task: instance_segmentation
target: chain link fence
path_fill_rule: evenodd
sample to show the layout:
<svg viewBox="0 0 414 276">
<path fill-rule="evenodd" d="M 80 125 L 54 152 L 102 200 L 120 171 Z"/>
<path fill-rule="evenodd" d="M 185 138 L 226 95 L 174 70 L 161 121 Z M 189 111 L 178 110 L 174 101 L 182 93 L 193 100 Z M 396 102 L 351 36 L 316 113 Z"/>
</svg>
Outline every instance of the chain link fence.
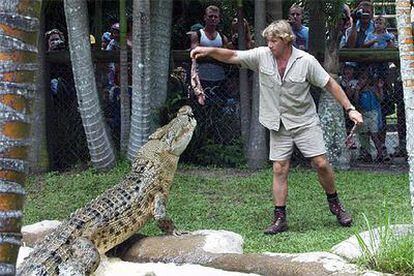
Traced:
<svg viewBox="0 0 414 276">
<path fill-rule="evenodd" d="M 220 64 L 224 71 L 224 76 L 221 80 L 201 82 L 207 97 L 205 106 L 200 105 L 189 89 L 190 60 L 174 59 L 169 82 L 168 98 L 160 113 L 162 123 L 167 123 L 182 104 L 191 104 L 198 122 L 198 126 L 191 143 L 182 157 L 183 162 L 199 165 L 211 165 L 235 167 L 246 165 L 241 134 L 241 126 L 240 115 L 240 101 L 238 92 L 239 76 L 237 67 L 229 65 Z M 381 115 L 374 118 L 367 117 L 370 125 L 369 132 L 360 130 L 353 134 L 354 144 L 350 146 L 351 167 L 387 169 L 389 168 L 406 169 L 407 165 L 405 115 L 401 80 L 398 67 L 386 65 L 388 69 L 382 95 L 377 97 Z M 48 58 L 46 70 L 49 76 L 48 82 L 49 86 L 47 105 L 47 131 L 48 149 L 53 170 L 65 170 L 77 165 L 84 165 L 88 163 L 89 157 L 88 148 L 79 113 L 70 62 L 68 58 L 59 60 Z M 97 59 L 95 59 L 96 80 L 103 113 L 116 148 L 119 149 L 120 118 L 119 86 L 117 82 L 110 81 L 119 64 Z M 63 9 L 60 1 L 49 1 L 46 14 L 54 13 L 55 17 L 46 17 L 46 30 L 57 28 L 62 31 L 66 30 Z M 358 83 L 358 78 L 364 70 L 370 72 L 370 78 L 374 80 L 375 70 L 366 67 L 362 70 L 354 68 L 354 85 Z M 293 156 L 293 165 L 305 166 L 309 164 L 297 150 Z M 116 18 L 110 16 L 104 13 L 107 20 L 104 26 L 110 26 Z M 350 98 L 360 111 L 362 107 L 359 98 Z M 347 84 L 343 82 L 345 66 L 342 70 L 340 82 L 345 89 Z M 350 132 L 352 125 L 348 122 L 346 131 Z M 181 42 L 188 38 L 184 32 Z M 62 56 L 67 55 L 67 51 L 62 51 Z M 99 49 L 101 45 L 95 45 L 95 49 Z M 177 72 L 184 75 L 177 77 Z M 252 78 L 249 82 L 251 87 Z"/>
</svg>

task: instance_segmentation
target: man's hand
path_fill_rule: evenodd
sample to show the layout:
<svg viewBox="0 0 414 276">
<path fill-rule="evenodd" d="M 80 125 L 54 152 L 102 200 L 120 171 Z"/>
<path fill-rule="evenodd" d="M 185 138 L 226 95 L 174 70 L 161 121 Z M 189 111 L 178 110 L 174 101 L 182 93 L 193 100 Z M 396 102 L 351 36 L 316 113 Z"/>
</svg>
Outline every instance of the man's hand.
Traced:
<svg viewBox="0 0 414 276">
<path fill-rule="evenodd" d="M 240 61 L 237 56 L 237 51 L 224 48 L 210 47 L 205 47 L 197 46 L 190 52 L 190 56 L 192 59 L 196 59 L 204 57 L 209 57 L 214 59 L 220 62 L 234 64 L 240 64 Z"/>
<path fill-rule="evenodd" d="M 192 50 L 191 49 L 190 55 L 191 59 L 196 59 L 202 57 L 206 57 L 208 55 L 208 51 L 207 51 L 206 47 L 197 46 L 197 47 Z"/>
<path fill-rule="evenodd" d="M 361 113 L 360 113 L 356 110 L 352 110 L 348 112 L 349 119 L 353 121 L 356 125 L 360 125 L 363 124 L 363 121 Z"/>
</svg>

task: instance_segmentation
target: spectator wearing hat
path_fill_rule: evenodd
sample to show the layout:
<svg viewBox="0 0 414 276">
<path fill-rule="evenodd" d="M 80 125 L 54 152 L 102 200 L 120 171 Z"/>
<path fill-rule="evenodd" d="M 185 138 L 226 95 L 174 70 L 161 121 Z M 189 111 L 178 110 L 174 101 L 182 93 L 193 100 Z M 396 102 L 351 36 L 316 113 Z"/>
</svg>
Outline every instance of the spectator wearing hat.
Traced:
<svg viewBox="0 0 414 276">
<path fill-rule="evenodd" d="M 45 37 L 47 42 L 47 51 L 51 52 L 60 51 L 65 49 L 65 40 L 64 35 L 60 30 L 56 29 L 53 29 L 45 33 Z"/>
<path fill-rule="evenodd" d="M 110 32 L 110 40 L 106 48 L 107 51 L 115 51 L 120 49 L 119 41 L 120 37 L 119 27 L 119 23 L 115 23 L 111 25 Z M 108 85 L 109 89 L 110 89 L 115 86 L 116 78 L 116 67 L 115 63 L 111 62 L 113 63 L 109 63 L 108 68 Z"/>
<path fill-rule="evenodd" d="M 186 31 L 187 39 L 186 43 L 191 46 L 190 43 L 192 37 L 198 34 L 196 33 L 200 31 L 199 30 L 204 28 L 203 24 L 197 23 L 191 26 L 189 31 L 187 33 Z M 189 50 L 190 52 L 191 49 L 191 47 L 186 50 Z"/>
<path fill-rule="evenodd" d="M 105 49 L 110 51 L 113 50 L 119 50 L 120 46 L 119 44 L 120 34 L 119 23 L 114 23 L 111 27 L 110 31 L 111 35 L 111 39 L 109 43 Z"/>
<path fill-rule="evenodd" d="M 107 47 L 111 39 L 111 33 L 109 32 L 104 32 L 101 38 L 101 50 L 106 50 Z"/>
<path fill-rule="evenodd" d="M 204 26 L 202 25 L 203 24 L 197 23 L 195 24 L 190 27 L 190 31 L 189 31 L 185 34 L 192 36 L 197 34 L 197 30 L 198 32 L 199 30 L 204 28 Z"/>
</svg>

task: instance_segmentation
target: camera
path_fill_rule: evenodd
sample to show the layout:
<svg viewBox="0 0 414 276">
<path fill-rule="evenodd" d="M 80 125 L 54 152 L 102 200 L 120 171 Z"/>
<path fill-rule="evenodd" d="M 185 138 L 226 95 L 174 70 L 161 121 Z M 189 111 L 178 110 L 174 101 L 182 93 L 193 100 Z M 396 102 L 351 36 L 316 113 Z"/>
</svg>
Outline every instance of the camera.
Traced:
<svg viewBox="0 0 414 276">
<path fill-rule="evenodd" d="M 356 19 L 361 19 L 363 14 L 363 9 L 360 9 L 356 11 L 355 14 Z"/>
<path fill-rule="evenodd" d="M 352 16 L 354 20 L 360 20 L 362 18 L 369 18 L 370 16 L 370 12 L 365 10 L 361 8 L 362 9 L 359 9 L 353 12 L 351 16 Z"/>
</svg>

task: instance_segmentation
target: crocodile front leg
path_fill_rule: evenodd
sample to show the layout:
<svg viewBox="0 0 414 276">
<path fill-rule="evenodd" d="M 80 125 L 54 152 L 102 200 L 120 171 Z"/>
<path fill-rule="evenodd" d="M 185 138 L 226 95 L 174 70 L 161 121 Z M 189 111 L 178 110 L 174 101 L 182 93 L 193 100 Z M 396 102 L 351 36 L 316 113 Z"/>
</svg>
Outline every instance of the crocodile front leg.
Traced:
<svg viewBox="0 0 414 276">
<path fill-rule="evenodd" d="M 173 222 L 172 219 L 168 218 L 166 212 L 166 203 L 165 196 L 161 193 L 157 193 L 155 196 L 154 200 L 153 213 L 154 218 L 157 222 L 158 226 L 165 234 L 174 235 L 179 235 L 183 234 L 176 230 Z"/>
<path fill-rule="evenodd" d="M 61 275 L 80 276 L 89 275 L 94 272 L 97 268 L 100 262 L 100 256 L 98 251 L 95 245 L 91 241 L 83 237 L 77 238 L 72 247 L 72 254 L 71 258 L 64 262 L 59 265 L 59 274 Z"/>
</svg>

